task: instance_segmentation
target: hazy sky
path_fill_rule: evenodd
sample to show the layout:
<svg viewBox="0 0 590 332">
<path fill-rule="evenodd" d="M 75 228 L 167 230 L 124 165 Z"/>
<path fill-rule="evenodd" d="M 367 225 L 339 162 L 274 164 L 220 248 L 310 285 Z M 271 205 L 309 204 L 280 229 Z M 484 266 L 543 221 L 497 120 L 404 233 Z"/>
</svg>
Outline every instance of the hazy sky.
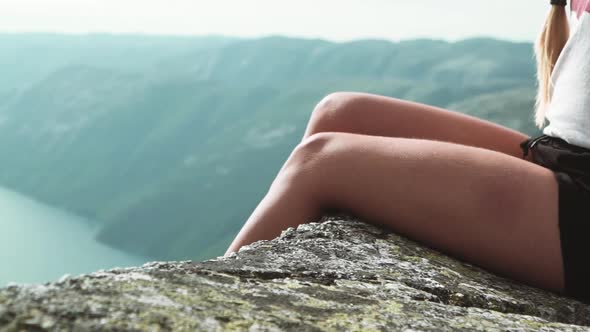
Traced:
<svg viewBox="0 0 590 332">
<path fill-rule="evenodd" d="M 550 6 L 548 0 L 332 0 L 6 0 L 0 0 L 0 32 L 44 31 L 49 32 L 131 32 L 135 33 L 196 35 L 213 34 L 244 36 L 248 37 L 275 34 L 305 37 L 317 37 L 338 41 L 362 38 L 380 38 L 394 40 L 425 37 L 455 40 L 473 36 L 488 36 L 519 41 L 534 41 Z"/>
</svg>

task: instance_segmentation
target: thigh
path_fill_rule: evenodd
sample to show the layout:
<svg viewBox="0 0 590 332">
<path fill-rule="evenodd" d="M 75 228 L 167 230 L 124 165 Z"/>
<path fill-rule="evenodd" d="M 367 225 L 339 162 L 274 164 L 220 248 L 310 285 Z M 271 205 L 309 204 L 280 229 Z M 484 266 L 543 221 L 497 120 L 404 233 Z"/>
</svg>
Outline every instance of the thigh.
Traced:
<svg viewBox="0 0 590 332">
<path fill-rule="evenodd" d="M 320 132 L 346 132 L 369 135 L 393 137 L 416 138 L 444 141 L 485 148 L 521 158 L 522 152 L 518 145 L 530 136 L 507 127 L 469 115 L 426 104 L 368 93 L 350 92 L 340 92 L 328 95 L 319 103 L 310 119 L 305 136 Z"/>
<path fill-rule="evenodd" d="M 311 136 L 296 148 L 288 163 L 296 163 L 302 173 L 299 184 L 311 189 L 310 194 L 325 208 L 345 209 L 356 215 L 438 249 L 503 275 L 543 288 L 561 292 L 563 288 L 563 271 L 558 222 L 558 185 L 553 172 L 546 168 L 496 151 L 453 143 L 419 139 L 373 136 L 344 133 L 320 133 Z"/>
</svg>

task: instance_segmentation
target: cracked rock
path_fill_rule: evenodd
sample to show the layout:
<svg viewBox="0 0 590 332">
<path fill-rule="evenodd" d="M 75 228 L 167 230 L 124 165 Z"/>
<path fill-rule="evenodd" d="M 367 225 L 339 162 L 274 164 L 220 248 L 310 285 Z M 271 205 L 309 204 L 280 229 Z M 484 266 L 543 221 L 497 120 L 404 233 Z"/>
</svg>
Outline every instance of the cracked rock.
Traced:
<svg viewBox="0 0 590 332">
<path fill-rule="evenodd" d="M 318 221 L 286 230 L 275 240 L 255 242 L 227 258 L 220 257 L 202 262 L 152 262 L 139 267 L 102 271 L 76 277 L 69 276 L 53 283 L 29 286 L 13 285 L 0 290 L 0 331 L 100 331 L 188 330 L 209 331 L 340 331 L 344 330 L 411 331 L 590 331 L 590 306 L 566 297 L 522 284 L 491 273 L 348 215 L 329 215 Z"/>
</svg>

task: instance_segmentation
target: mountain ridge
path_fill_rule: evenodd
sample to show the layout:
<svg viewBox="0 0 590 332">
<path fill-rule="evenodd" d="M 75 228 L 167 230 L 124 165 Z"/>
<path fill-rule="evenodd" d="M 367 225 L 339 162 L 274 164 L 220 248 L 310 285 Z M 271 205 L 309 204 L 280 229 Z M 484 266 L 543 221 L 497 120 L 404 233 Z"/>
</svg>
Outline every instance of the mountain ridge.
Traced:
<svg viewBox="0 0 590 332">
<path fill-rule="evenodd" d="M 532 44 L 507 42 L 491 38 L 475 38 L 457 42 L 423 39 L 411 41 L 357 41 L 346 43 L 279 37 L 255 39 L 224 39 L 124 37 L 56 37 L 47 41 L 42 35 L 23 42 L 28 36 L 13 36 L 13 45 L 0 35 L 0 67 L 19 89 L 0 89 L 0 95 L 9 96 L 0 105 L 0 157 L 4 168 L 0 176 L 0 184 L 89 219 L 102 228 L 96 237 L 103 243 L 141 255 L 161 259 L 204 259 L 221 253 L 260 200 L 290 152 L 299 142 L 315 104 L 329 93 L 339 91 L 367 92 L 439 106 L 487 119 L 531 135 L 538 133 L 531 116 L 534 105 L 535 67 L 532 56 Z M 39 56 L 38 49 L 44 49 L 48 59 Z"/>
</svg>

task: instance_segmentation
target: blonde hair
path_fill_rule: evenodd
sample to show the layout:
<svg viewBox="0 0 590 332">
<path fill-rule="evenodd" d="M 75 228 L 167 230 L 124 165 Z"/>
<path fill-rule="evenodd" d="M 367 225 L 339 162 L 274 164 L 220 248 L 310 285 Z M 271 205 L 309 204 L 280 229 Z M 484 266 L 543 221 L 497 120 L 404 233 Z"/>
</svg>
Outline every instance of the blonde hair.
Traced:
<svg viewBox="0 0 590 332">
<path fill-rule="evenodd" d="M 551 100 L 550 90 L 552 87 L 550 78 L 557 60 L 563 49 L 570 35 L 570 29 L 565 6 L 561 5 L 552 5 L 541 32 L 534 46 L 535 55 L 537 62 L 537 72 L 538 90 L 535 103 L 535 124 L 541 129 L 544 127 L 546 110 Z"/>
</svg>

